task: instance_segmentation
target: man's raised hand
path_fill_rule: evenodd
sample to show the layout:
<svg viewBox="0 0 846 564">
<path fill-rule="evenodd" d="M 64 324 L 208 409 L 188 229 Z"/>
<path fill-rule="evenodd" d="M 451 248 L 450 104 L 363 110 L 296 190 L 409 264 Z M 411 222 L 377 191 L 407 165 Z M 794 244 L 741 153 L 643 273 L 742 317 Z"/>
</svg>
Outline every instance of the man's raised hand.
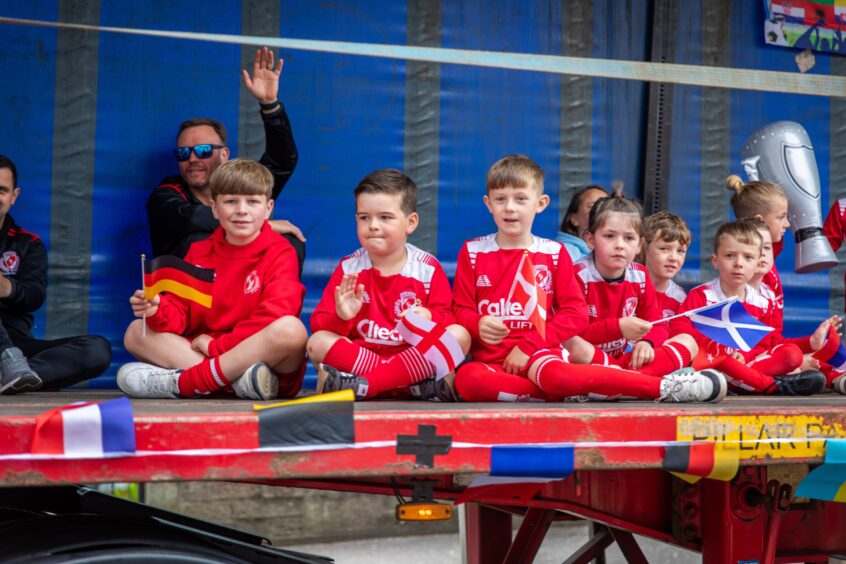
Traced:
<svg viewBox="0 0 846 564">
<path fill-rule="evenodd" d="M 242 70 L 243 82 L 248 90 L 260 103 L 271 104 L 278 99 L 279 80 L 284 62 L 281 58 L 275 65 L 273 51 L 264 46 L 256 52 L 253 68 L 252 78 L 246 69 Z"/>
</svg>

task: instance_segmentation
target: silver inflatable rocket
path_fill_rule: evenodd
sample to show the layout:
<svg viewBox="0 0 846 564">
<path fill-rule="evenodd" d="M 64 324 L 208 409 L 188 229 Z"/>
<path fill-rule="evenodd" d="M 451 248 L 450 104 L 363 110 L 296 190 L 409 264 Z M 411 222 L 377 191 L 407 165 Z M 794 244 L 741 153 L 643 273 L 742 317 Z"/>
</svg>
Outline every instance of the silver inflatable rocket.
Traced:
<svg viewBox="0 0 846 564">
<path fill-rule="evenodd" d="M 742 164 L 749 180 L 766 180 L 779 185 L 788 197 L 788 220 L 796 242 L 795 259 L 795 269 L 798 274 L 809 273 L 834 266 L 839 263 L 822 231 L 822 222 L 819 175 L 812 144 L 806 131 L 799 123 L 787 121 L 778 121 L 761 128 L 750 137 L 742 152 Z"/>
</svg>

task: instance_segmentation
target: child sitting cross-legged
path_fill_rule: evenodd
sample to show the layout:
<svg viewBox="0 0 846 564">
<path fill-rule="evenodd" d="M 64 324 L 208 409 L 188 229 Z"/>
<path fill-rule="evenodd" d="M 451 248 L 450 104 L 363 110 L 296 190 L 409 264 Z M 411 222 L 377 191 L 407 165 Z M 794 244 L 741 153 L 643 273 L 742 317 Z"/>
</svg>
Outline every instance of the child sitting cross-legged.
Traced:
<svg viewBox="0 0 846 564">
<path fill-rule="evenodd" d="M 708 365 L 725 373 L 730 385 L 737 391 L 748 393 L 789 395 L 812 395 L 821 391 L 825 384 L 825 377 L 818 371 L 814 370 L 792 373 L 802 365 L 802 352 L 795 344 L 777 342 L 777 336 L 781 334 L 775 330 L 747 352 L 715 342 L 698 331 L 686 316 L 671 321 L 670 333 L 691 335 L 696 339 Z M 750 315 L 765 324 L 769 321 L 773 305 L 770 299 L 749 284 L 761 265 L 763 239 L 755 226 L 746 219 L 723 224 L 716 233 L 712 263 L 719 273 L 718 278 L 691 290 L 679 311 L 688 311 L 736 297 Z"/>
<path fill-rule="evenodd" d="M 185 258 L 192 265 L 215 270 L 211 308 L 172 294 L 158 295 L 148 301 L 140 289 L 129 299 L 134 315 L 140 319 L 131 323 L 124 337 L 126 349 L 143 362 L 129 363 L 120 368 L 117 377 L 118 387 L 130 396 L 142 398 L 174 398 L 204 395 L 231 387 L 239 398 L 262 400 L 295 396 L 300 388 L 305 366 L 306 329 L 298 318 L 305 290 L 299 281 L 296 251 L 283 237 L 273 232 L 268 222 L 274 203 L 271 197 L 274 176 L 263 165 L 248 159 L 236 159 L 223 164 L 211 175 L 212 210 L 221 225 L 208 239 L 192 244 Z"/>
<path fill-rule="evenodd" d="M 446 275 L 435 257 L 408 243 L 408 236 L 418 227 L 417 188 L 413 181 L 399 170 L 384 169 L 373 172 L 360 181 L 355 190 L 357 235 L 362 247 L 342 260 L 333 273 L 319 303 L 311 317 L 312 335 L 308 342 L 308 354 L 318 370 L 317 392 L 324 392 L 353 389 L 357 399 L 384 397 L 453 401 L 452 374 L 437 380 L 435 365 L 426 359 L 418 346 L 410 346 L 396 329 L 399 321 L 410 310 L 444 328 L 458 343 L 464 354 L 468 351 L 470 338 L 466 331 L 455 323 L 451 305 L 452 296 Z"/>
<path fill-rule="evenodd" d="M 715 370 L 704 373 L 680 373 L 655 376 L 617 367 L 570 363 L 567 349 L 588 331 L 588 307 L 568 254 L 560 243 L 532 235 L 532 226 L 536 216 L 548 206 L 549 200 L 543 189 L 544 173 L 536 162 L 524 155 L 508 155 L 495 162 L 488 171 L 484 201 L 497 227 L 496 233 L 465 242 L 459 254 L 454 289 L 456 318 L 473 336 L 471 354 L 473 361 L 459 367 L 455 383 L 458 394 L 467 401 L 551 401 L 574 397 L 601 399 L 631 398 L 681 402 L 722 400 L 726 391 L 725 378 Z M 625 231 L 616 232 L 610 244 L 615 247 L 620 244 L 635 253 L 639 245 L 639 232 L 635 231 L 630 242 L 628 217 L 624 217 Z M 615 251 L 612 260 L 623 273 L 634 254 L 618 259 Z M 514 289 L 518 286 L 533 299 L 518 299 Z M 597 203 L 591 211 L 591 216 L 601 204 Z"/>
<path fill-rule="evenodd" d="M 645 218 L 642 227 L 644 246 L 642 263 L 646 268 L 650 279 L 655 289 L 662 318 L 670 317 L 676 314 L 686 297 L 686 291 L 673 280 L 683 267 L 691 238 L 691 234 L 685 222 L 681 217 L 666 211 L 659 211 Z"/>
</svg>

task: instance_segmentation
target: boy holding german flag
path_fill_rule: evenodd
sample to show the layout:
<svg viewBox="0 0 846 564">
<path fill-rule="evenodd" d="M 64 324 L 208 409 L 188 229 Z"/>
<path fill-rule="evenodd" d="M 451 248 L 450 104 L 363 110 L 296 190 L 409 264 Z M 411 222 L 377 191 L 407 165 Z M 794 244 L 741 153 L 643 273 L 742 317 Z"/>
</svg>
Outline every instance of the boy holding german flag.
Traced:
<svg viewBox="0 0 846 564">
<path fill-rule="evenodd" d="M 295 396 L 299 391 L 304 371 L 306 330 L 298 318 L 305 290 L 299 280 L 296 252 L 286 240 L 271 229 L 268 223 L 273 207 L 271 196 L 273 177 L 263 165 L 248 159 L 235 159 L 221 165 L 211 176 L 212 210 L 221 225 L 210 238 L 193 244 L 183 261 L 173 257 L 160 257 L 145 266 L 145 290 L 137 290 L 129 301 L 137 319 L 129 325 L 124 340 L 127 350 L 142 362 L 129 363 L 120 368 L 117 378 L 118 387 L 130 396 L 144 398 L 178 398 L 208 394 L 231 386 L 237 397 L 258 400 Z"/>
</svg>

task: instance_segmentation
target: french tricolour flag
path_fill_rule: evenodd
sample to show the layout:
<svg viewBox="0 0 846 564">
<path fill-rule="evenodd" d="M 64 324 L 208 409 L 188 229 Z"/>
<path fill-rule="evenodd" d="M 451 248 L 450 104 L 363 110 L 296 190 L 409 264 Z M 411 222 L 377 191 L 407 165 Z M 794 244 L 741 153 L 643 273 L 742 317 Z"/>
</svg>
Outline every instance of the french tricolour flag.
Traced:
<svg viewBox="0 0 846 564">
<path fill-rule="evenodd" d="M 710 339 L 726 346 L 748 352 L 774 329 L 763 324 L 749 314 L 742 304 L 735 298 L 733 299 L 683 313 L 688 316 L 697 330 Z"/>
<path fill-rule="evenodd" d="M 400 320 L 396 329 L 406 342 L 417 348 L 424 357 L 436 367 L 436 379 L 440 379 L 454 371 L 456 366 L 464 360 L 464 355 L 456 339 L 443 327 L 409 310 Z"/>
<path fill-rule="evenodd" d="M 136 450 L 135 432 L 132 406 L 128 398 L 122 397 L 101 403 L 81 403 L 60 407 L 41 414 L 36 418 L 36 425 L 31 448 L 32 454 L 47 455 L 55 455 L 66 458 L 105 458 L 132 455 Z"/>
</svg>

